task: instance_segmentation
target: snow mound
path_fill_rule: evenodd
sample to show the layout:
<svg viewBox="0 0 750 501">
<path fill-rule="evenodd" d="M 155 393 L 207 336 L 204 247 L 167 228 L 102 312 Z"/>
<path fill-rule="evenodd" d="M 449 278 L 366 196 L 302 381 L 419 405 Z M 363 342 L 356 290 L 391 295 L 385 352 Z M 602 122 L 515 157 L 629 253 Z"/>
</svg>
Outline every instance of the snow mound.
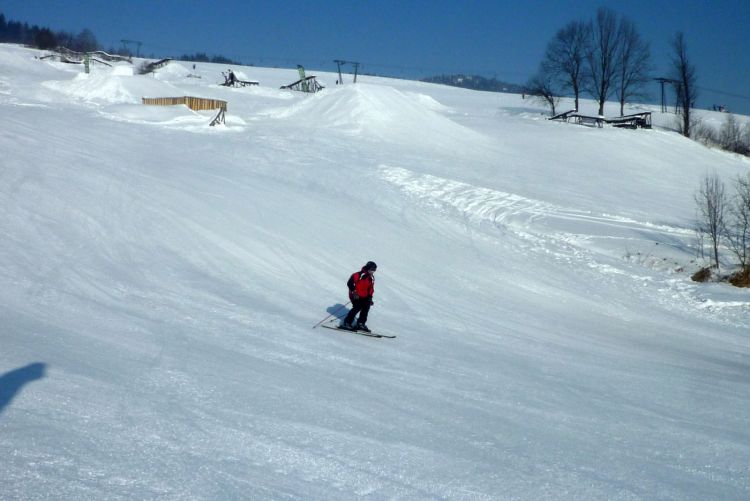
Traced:
<svg viewBox="0 0 750 501">
<path fill-rule="evenodd" d="M 179 79 L 186 78 L 191 73 L 190 70 L 183 65 L 174 61 L 170 61 L 169 63 L 153 72 L 153 74 L 156 79 L 163 80 Z"/>
<path fill-rule="evenodd" d="M 434 146 L 459 141 L 475 140 L 484 137 L 477 133 L 453 121 L 442 113 L 449 110 L 433 98 L 425 95 L 400 91 L 392 87 L 379 85 L 357 84 L 322 91 L 288 108 L 270 112 L 270 117 L 282 119 L 307 120 L 319 127 L 338 129 L 352 135 L 361 135 L 411 144 L 429 142 Z"/>
<path fill-rule="evenodd" d="M 175 130 L 184 130 L 190 132 L 211 133 L 211 131 L 230 131 L 240 134 L 244 129 L 245 121 L 240 117 L 232 116 L 231 122 L 232 128 L 220 127 L 208 127 L 209 122 L 216 116 L 216 110 L 204 110 L 198 111 L 192 110 L 185 105 L 163 106 L 154 106 L 138 104 L 113 104 L 102 108 L 98 113 L 103 117 L 113 121 L 157 126 Z"/>
<path fill-rule="evenodd" d="M 112 75 L 121 76 L 134 76 L 134 70 L 131 64 L 122 64 L 120 65 L 116 65 L 112 67 Z"/>
<path fill-rule="evenodd" d="M 288 101 L 293 100 L 295 96 L 291 92 L 287 91 L 259 85 L 260 86 L 254 86 L 242 88 L 239 89 L 240 92 L 260 98 L 269 98 L 282 101 Z"/>
<path fill-rule="evenodd" d="M 132 76 L 122 75 L 120 70 L 107 70 L 103 71 L 95 71 L 90 74 L 80 73 L 70 80 L 59 80 L 43 82 L 42 86 L 68 96 L 74 100 L 109 103 L 140 103 L 143 96 L 173 96 L 184 95 L 183 91 L 179 90 L 170 84 L 147 76 Z"/>
<path fill-rule="evenodd" d="M 205 122 L 207 118 L 199 113 L 192 110 L 185 105 L 165 106 L 148 106 L 140 104 L 116 104 L 105 108 L 101 113 L 104 117 L 114 120 L 135 123 L 142 123 L 161 124 L 165 125 L 192 120 L 198 122 Z M 205 115 L 210 112 L 204 112 Z"/>
</svg>

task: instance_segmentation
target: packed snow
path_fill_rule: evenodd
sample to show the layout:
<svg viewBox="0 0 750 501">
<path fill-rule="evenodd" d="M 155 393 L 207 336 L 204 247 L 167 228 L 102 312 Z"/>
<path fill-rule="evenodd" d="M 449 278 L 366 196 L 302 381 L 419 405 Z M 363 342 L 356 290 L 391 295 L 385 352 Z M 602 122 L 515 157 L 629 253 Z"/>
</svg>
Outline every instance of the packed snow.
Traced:
<svg viewBox="0 0 750 501">
<path fill-rule="evenodd" d="M 219 85 L 227 66 L 173 61 L 153 74 L 139 75 L 128 65 L 82 67 L 41 59 L 41 51 L 0 44 L 0 235 L 0 499 L 20 499 L 530 499 L 749 499 L 750 490 L 750 291 L 718 283 L 696 284 L 689 276 L 706 263 L 698 257 L 693 196 L 704 174 L 718 172 L 727 182 L 750 171 L 748 159 L 697 144 L 669 130 L 676 117 L 655 112 L 653 130 L 598 129 L 547 120 L 545 108 L 519 95 L 477 92 L 425 83 L 364 76 L 335 85 L 338 75 L 311 71 L 326 88 L 313 96 L 279 88 L 298 79 L 297 70 L 237 67 L 234 72 L 261 85 L 231 88 Z M 370 259 L 378 264 L 370 329 L 398 337 L 377 339 L 312 326 L 347 309 L 346 279 Z M 228 101 L 225 125 L 208 126 L 215 112 L 142 105 L 141 97 L 194 96 Z M 722 116 L 704 111 L 707 122 Z"/>
</svg>

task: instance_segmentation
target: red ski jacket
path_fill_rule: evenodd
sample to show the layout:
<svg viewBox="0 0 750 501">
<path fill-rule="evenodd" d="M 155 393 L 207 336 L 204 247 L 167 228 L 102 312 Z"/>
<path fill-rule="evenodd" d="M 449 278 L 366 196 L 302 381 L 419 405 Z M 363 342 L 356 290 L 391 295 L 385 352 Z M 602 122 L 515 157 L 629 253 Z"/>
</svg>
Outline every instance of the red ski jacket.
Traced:
<svg viewBox="0 0 750 501">
<path fill-rule="evenodd" d="M 371 298 L 374 294 L 374 276 L 368 272 L 363 267 L 361 271 L 352 274 L 347 283 L 350 292 L 349 293 L 350 299 L 354 299 L 352 294 L 356 291 L 359 298 Z"/>
</svg>

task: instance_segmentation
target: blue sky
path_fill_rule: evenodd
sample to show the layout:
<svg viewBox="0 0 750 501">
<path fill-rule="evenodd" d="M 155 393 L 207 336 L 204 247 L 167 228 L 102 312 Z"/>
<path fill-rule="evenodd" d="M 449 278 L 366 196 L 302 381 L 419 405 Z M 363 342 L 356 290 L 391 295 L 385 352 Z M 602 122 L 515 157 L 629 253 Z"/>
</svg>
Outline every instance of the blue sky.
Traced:
<svg viewBox="0 0 750 501">
<path fill-rule="evenodd" d="M 700 87 L 699 107 L 724 104 L 731 110 L 750 115 L 750 0 L 621 0 L 617 1 L 571 0 L 469 0 L 459 1 L 437 0 L 324 1 L 184 0 L 0 0 L 0 10 L 7 18 L 74 32 L 89 27 L 105 47 L 120 47 L 120 39 L 141 40 L 143 55 L 170 56 L 199 52 L 229 57 L 247 64 L 288 67 L 301 64 L 312 69 L 332 69 L 334 58 L 362 62 L 361 71 L 410 78 L 446 73 L 477 74 L 523 84 L 536 69 L 547 43 L 557 30 L 572 20 L 591 19 L 599 6 L 606 6 L 634 21 L 644 39 L 651 44 L 656 77 L 669 72 L 670 40 L 677 31 L 685 32 L 689 53 L 697 67 Z M 653 101 L 659 97 L 656 84 L 650 89 Z"/>
</svg>

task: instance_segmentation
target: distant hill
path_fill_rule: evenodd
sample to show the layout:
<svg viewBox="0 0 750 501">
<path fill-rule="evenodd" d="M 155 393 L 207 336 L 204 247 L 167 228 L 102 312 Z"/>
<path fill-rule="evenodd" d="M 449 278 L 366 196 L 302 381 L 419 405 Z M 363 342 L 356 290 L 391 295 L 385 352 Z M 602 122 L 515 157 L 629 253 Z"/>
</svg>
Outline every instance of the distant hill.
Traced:
<svg viewBox="0 0 750 501">
<path fill-rule="evenodd" d="M 428 77 L 421 79 L 421 81 L 448 85 L 476 90 L 496 92 L 517 93 L 521 93 L 525 92 L 524 86 L 516 84 L 499 81 L 494 78 L 489 79 L 478 75 L 469 75 L 458 74 L 454 75 L 444 75 Z"/>
</svg>

